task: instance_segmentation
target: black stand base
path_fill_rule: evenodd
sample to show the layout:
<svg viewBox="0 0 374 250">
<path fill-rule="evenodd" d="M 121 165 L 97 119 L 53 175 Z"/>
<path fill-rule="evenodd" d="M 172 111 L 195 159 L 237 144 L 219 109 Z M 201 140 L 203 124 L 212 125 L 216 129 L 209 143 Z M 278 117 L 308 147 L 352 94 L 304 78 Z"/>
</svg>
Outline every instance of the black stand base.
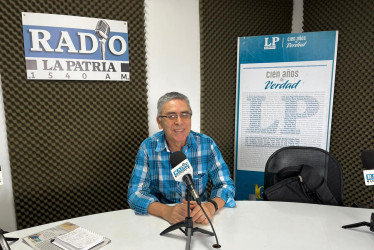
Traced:
<svg viewBox="0 0 374 250">
<path fill-rule="evenodd" d="M 5 237 L 5 240 L 8 241 L 16 241 L 20 239 L 18 238 L 17 238 Z"/>
<path fill-rule="evenodd" d="M 214 233 L 197 227 L 193 228 L 193 224 L 192 219 L 191 217 L 186 217 L 185 221 L 180 222 L 170 226 L 160 233 L 160 235 L 163 235 L 169 232 L 179 229 L 187 236 L 188 236 L 188 229 L 191 229 L 191 234 L 192 236 L 194 232 L 199 232 L 210 235 L 210 236 L 214 236 Z M 185 227 L 186 229 L 184 230 L 181 228 Z"/>
<path fill-rule="evenodd" d="M 191 238 L 194 232 L 199 232 L 210 235 L 210 236 L 214 236 L 214 233 L 197 227 L 193 228 L 193 223 L 192 218 L 188 216 L 189 217 L 186 217 L 185 221 L 180 222 L 170 226 L 160 233 L 160 235 L 163 235 L 174 230 L 179 229 L 184 233 L 187 238 L 186 246 L 185 250 L 190 250 Z M 185 230 L 181 229 L 185 226 Z"/>
<path fill-rule="evenodd" d="M 347 225 L 342 226 L 342 228 L 346 229 L 350 228 L 354 228 L 362 226 L 368 226 L 370 230 L 370 231 L 374 232 L 374 213 L 372 213 L 371 216 L 370 224 L 369 222 L 363 222 L 355 223 Z"/>
<path fill-rule="evenodd" d="M 18 239 L 19 238 L 4 237 L 4 234 L 9 232 L 3 231 L 1 228 L 0 231 L 0 250 L 10 250 L 10 248 L 7 241 L 17 241 Z"/>
<path fill-rule="evenodd" d="M 160 233 L 160 235 L 163 235 L 174 230 L 179 229 L 187 236 L 186 248 L 184 249 L 189 250 L 190 250 L 191 236 L 192 236 L 194 232 L 200 232 L 204 234 L 208 234 L 208 235 L 212 236 L 216 235 L 214 233 L 197 227 L 193 228 L 193 222 L 191 217 L 190 216 L 190 206 L 191 194 L 189 190 L 187 189 L 186 193 L 187 207 L 187 216 L 185 220 L 170 226 Z M 185 227 L 185 230 L 181 229 Z"/>
</svg>

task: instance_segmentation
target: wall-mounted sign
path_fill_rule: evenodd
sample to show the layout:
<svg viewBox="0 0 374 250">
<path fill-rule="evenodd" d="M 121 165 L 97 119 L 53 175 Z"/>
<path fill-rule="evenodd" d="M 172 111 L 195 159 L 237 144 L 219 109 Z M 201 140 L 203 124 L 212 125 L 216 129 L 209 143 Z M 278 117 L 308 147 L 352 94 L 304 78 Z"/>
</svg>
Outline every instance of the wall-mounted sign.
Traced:
<svg viewBox="0 0 374 250">
<path fill-rule="evenodd" d="M 22 12 L 23 31 L 27 78 L 31 79 L 66 80 L 101 80 L 128 81 L 130 76 L 129 73 L 129 60 L 128 31 L 127 22 L 93 18 L 50 14 L 30 13 Z"/>
</svg>

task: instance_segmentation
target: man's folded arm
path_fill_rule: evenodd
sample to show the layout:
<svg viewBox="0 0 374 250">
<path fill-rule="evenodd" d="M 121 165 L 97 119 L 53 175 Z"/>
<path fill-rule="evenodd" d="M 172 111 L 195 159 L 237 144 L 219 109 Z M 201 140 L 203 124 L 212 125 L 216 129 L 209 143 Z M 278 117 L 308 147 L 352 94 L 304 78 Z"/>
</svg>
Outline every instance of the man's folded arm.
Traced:
<svg viewBox="0 0 374 250">
<path fill-rule="evenodd" d="M 212 151 L 211 158 L 211 167 L 209 171 L 210 177 L 213 183 L 213 187 L 211 193 L 211 199 L 215 200 L 216 197 L 221 199 L 225 202 L 224 207 L 235 207 L 236 203 L 234 199 L 235 193 L 235 186 L 232 179 L 230 177 L 230 172 L 226 163 L 225 162 L 217 145 L 213 142 L 211 147 Z M 217 201 L 217 205 L 220 206 L 221 202 L 219 204 Z"/>
<path fill-rule="evenodd" d="M 130 207 L 134 210 L 136 214 L 144 214 L 142 215 L 148 214 L 148 207 L 151 203 L 158 202 L 158 198 L 151 194 L 150 185 L 150 176 L 148 164 L 148 159 L 144 145 L 141 145 L 140 149 L 136 157 L 135 164 L 131 177 L 128 190 L 128 203 Z"/>
<path fill-rule="evenodd" d="M 158 202 L 158 199 L 152 195 L 147 193 L 148 192 L 140 191 L 130 192 L 129 188 L 128 203 L 130 206 L 135 212 L 135 213 L 140 215 L 144 215 L 148 214 L 148 209 L 149 205 L 155 202 Z"/>
</svg>

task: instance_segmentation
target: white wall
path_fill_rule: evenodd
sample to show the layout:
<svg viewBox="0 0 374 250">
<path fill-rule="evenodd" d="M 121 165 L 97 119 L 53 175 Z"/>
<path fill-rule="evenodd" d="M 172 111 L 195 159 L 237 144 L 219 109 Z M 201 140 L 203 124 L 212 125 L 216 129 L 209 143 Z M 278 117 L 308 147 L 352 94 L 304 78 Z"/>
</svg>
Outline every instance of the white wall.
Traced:
<svg viewBox="0 0 374 250">
<path fill-rule="evenodd" d="M 176 91 L 183 93 L 189 98 L 193 114 L 192 119 L 192 130 L 200 132 L 200 41 L 199 18 L 199 0 L 145 0 L 146 5 L 145 9 L 146 15 L 146 38 L 148 74 L 149 131 L 150 135 L 159 131 L 156 121 L 157 111 L 157 102 L 158 98 L 167 92 Z"/>
<path fill-rule="evenodd" d="M 293 0 L 293 12 L 292 25 L 292 29 L 291 33 L 302 33 L 303 31 L 303 0 Z"/>
<path fill-rule="evenodd" d="M 0 185 L 0 228 L 6 231 L 12 231 L 16 230 L 16 223 L 14 206 L 13 193 L 11 178 L 8 148 L 6 129 L 5 122 L 5 114 L 4 110 L 3 97 L 1 85 L 1 74 L 0 77 L 0 162 L 3 178 L 3 185 Z"/>
</svg>

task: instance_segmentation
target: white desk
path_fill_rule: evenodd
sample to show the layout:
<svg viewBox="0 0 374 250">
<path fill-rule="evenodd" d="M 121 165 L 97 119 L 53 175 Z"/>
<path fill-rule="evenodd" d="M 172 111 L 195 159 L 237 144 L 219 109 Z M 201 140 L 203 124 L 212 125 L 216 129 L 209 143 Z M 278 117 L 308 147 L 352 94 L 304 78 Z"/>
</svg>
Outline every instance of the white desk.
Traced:
<svg viewBox="0 0 374 250">
<path fill-rule="evenodd" d="M 235 250 L 240 249 L 270 249 L 305 250 L 310 249 L 349 250 L 374 249 L 374 232 L 370 231 L 368 227 L 362 227 L 355 229 L 341 229 L 343 225 L 364 221 L 369 221 L 373 210 L 365 209 L 294 203 L 272 202 L 238 201 L 236 208 L 223 208 L 213 219 L 213 224 L 217 233 L 219 242 L 223 249 Z M 137 216 L 131 209 L 123 210 L 82 217 L 66 220 L 96 232 L 110 238 L 112 242 L 101 249 L 173 249 L 185 249 L 186 238 L 181 231 L 177 230 L 160 237 L 159 233 L 169 226 L 167 222 L 157 217 L 151 216 Z M 198 249 L 212 249 L 216 238 L 198 233 L 192 235 L 191 250 Z M 52 223 L 9 233 L 7 237 L 24 237 L 62 223 L 66 221 Z M 12 250 L 31 249 L 20 240 L 10 245 Z M 210 231 L 210 226 L 198 226 Z"/>
</svg>

